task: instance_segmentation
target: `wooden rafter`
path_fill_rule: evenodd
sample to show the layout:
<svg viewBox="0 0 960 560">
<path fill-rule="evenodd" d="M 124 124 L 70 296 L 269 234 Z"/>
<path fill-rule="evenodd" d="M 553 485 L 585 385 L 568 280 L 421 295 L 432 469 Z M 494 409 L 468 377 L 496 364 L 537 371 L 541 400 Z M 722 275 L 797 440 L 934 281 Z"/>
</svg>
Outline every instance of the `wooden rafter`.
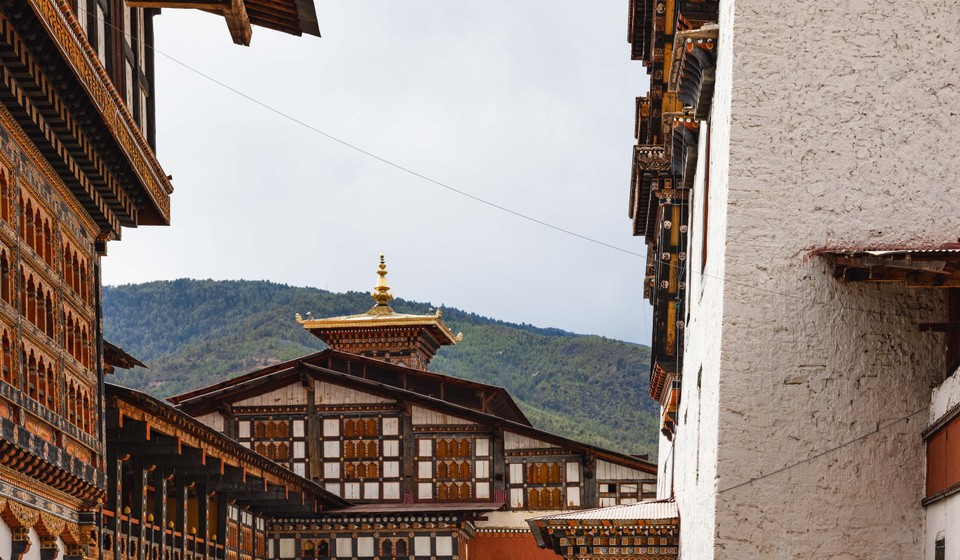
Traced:
<svg viewBox="0 0 960 560">
<path fill-rule="evenodd" d="M 879 283 L 900 283 L 912 288 L 960 288 L 960 253 L 916 252 L 903 251 L 889 256 L 870 254 L 828 254 L 833 261 L 835 278 L 844 283 L 868 282 Z"/>
</svg>

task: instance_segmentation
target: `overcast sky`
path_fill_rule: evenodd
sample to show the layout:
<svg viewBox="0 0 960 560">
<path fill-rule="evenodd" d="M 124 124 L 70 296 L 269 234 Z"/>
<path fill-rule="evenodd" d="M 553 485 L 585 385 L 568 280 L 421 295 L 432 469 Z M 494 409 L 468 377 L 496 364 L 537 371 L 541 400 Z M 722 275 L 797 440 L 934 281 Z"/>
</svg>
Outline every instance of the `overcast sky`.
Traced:
<svg viewBox="0 0 960 560">
<path fill-rule="evenodd" d="M 223 19 L 199 11 L 166 9 L 154 22 L 160 51 L 321 130 L 420 173 L 524 214 L 636 252 L 643 252 L 643 239 L 632 237 L 627 212 L 635 97 L 647 91 L 644 68 L 631 60 L 626 35 L 627 0 L 488 0 L 483 2 L 356 0 L 316 0 L 322 37 L 292 37 L 255 27 L 250 48 L 233 45 Z M 385 252 L 395 296 L 453 306 L 495 318 L 649 343 L 651 308 L 641 297 L 644 260 L 536 225 L 445 190 L 354 151 L 279 116 L 158 55 L 156 84 L 159 159 L 173 179 L 172 226 L 123 230 L 123 241 L 111 243 L 104 264 L 104 283 L 112 285 L 173 278 L 260 279 L 339 291 L 373 289 L 378 253 Z"/>
</svg>

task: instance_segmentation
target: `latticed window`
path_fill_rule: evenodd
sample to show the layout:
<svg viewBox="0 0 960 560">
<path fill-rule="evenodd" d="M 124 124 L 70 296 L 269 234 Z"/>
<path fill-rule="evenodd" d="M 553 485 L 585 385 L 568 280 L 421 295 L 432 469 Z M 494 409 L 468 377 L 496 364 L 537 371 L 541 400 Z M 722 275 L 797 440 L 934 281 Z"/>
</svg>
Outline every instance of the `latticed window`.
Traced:
<svg viewBox="0 0 960 560">
<path fill-rule="evenodd" d="M 556 510 L 580 507 L 580 466 L 577 460 L 560 461 L 523 461 L 509 464 L 510 505 L 512 509 L 545 510 Z"/>
<path fill-rule="evenodd" d="M 321 451 L 323 458 L 321 473 L 327 490 L 348 499 L 361 500 L 400 500 L 401 457 L 400 422 L 397 416 L 338 416 L 323 418 L 321 425 Z"/>
<path fill-rule="evenodd" d="M 457 501 L 490 498 L 491 478 L 490 437 L 472 436 L 421 438 L 417 439 L 418 469 L 418 498 L 422 500 L 440 500 Z"/>
</svg>

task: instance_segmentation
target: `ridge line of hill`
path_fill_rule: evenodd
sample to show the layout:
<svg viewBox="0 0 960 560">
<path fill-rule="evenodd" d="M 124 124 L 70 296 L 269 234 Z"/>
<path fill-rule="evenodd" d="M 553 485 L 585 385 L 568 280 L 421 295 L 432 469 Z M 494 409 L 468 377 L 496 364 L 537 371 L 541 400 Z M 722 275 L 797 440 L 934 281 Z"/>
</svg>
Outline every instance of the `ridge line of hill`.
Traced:
<svg viewBox="0 0 960 560">
<path fill-rule="evenodd" d="M 196 388 L 325 348 L 324 344 L 294 322 L 294 313 L 311 311 L 315 317 L 347 315 L 362 312 L 370 307 L 369 294 L 361 292 L 335 293 L 314 288 L 296 287 L 267 281 L 178 279 L 104 287 L 104 336 L 150 366 L 148 370 L 119 371 L 113 381 L 161 397 Z M 558 329 L 511 323 L 446 306 L 442 319 L 454 332 L 463 331 L 465 341 L 440 351 L 431 364 L 431 371 L 505 387 L 536 427 L 591 444 L 628 453 L 656 455 L 658 406 L 647 396 L 649 347 L 593 335 L 571 333 Z M 431 305 L 397 298 L 390 304 L 401 313 L 426 313 Z"/>
</svg>

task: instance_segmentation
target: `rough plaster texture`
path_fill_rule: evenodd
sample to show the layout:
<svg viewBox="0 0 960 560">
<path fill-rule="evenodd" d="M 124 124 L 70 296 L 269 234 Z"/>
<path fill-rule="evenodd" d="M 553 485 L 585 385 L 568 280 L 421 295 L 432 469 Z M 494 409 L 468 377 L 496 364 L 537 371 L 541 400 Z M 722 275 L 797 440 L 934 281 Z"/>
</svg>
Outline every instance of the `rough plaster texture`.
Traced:
<svg viewBox="0 0 960 560">
<path fill-rule="evenodd" d="M 717 88 L 713 111 L 708 264 L 702 286 L 691 285 L 680 424 L 673 452 L 675 490 L 683 521 L 682 558 L 916 558 L 924 556 L 924 448 L 919 435 L 927 423 L 930 390 L 944 379 L 942 335 L 918 332 L 916 323 L 942 319 L 943 297 L 937 290 L 911 290 L 895 285 L 846 285 L 835 282 L 825 261 L 809 253 L 820 247 L 920 246 L 956 242 L 960 228 L 960 160 L 951 153 L 960 142 L 960 74 L 958 67 L 960 4 L 950 1 L 839 0 L 827 3 L 790 0 L 733 0 L 721 3 Z M 695 378 L 703 367 L 699 390 Z"/>
<path fill-rule="evenodd" d="M 680 554 L 682 559 L 699 560 L 713 558 L 716 527 L 716 495 L 719 407 L 719 390 L 722 360 L 721 351 L 723 324 L 726 256 L 731 93 L 733 12 L 731 3 L 721 3 L 720 36 L 718 43 L 717 81 L 710 124 L 701 128 L 701 152 L 691 201 L 692 207 L 688 251 L 692 272 L 688 279 L 684 361 L 679 424 L 672 446 L 661 447 L 660 456 L 669 454 L 673 464 L 669 465 L 682 523 Z M 704 187 L 706 158 L 703 153 L 708 133 L 711 145 L 709 194 Z M 705 221 L 704 202 L 708 198 L 709 216 Z M 705 227 L 707 231 L 707 248 L 701 243 Z M 702 255 L 705 249 L 708 256 L 701 271 Z"/>
<path fill-rule="evenodd" d="M 932 424 L 941 418 L 955 406 L 960 403 L 960 369 L 932 390 L 929 410 L 928 425 Z"/>
</svg>

